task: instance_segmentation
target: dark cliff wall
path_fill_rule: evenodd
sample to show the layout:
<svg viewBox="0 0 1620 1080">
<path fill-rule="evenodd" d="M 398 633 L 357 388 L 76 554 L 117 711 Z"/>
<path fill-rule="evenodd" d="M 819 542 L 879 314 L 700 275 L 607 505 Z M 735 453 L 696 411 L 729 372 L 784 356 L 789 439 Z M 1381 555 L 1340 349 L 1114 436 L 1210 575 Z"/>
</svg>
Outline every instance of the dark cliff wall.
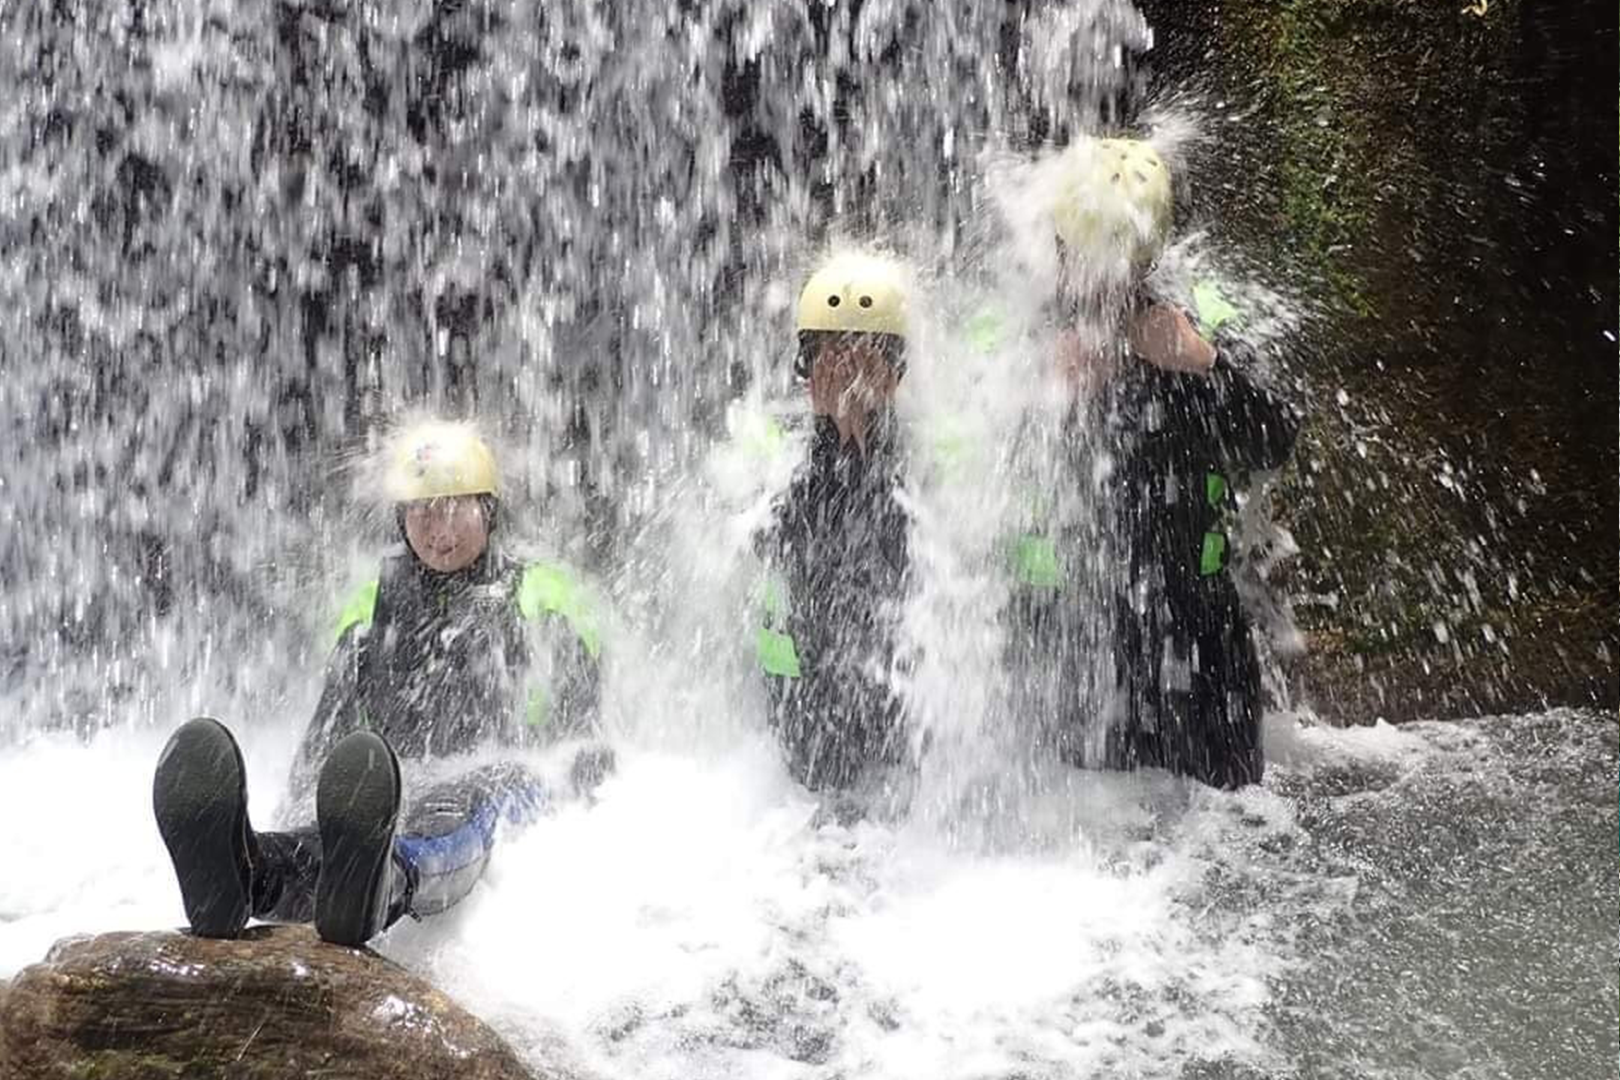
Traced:
<svg viewBox="0 0 1620 1080">
<path fill-rule="evenodd" d="M 1305 672 L 1328 708 L 1420 715 L 1557 700 L 1616 700 L 1616 11 L 1613 5 L 1536 0 L 1228 0 L 1192 5 L 1156 0 L 1144 9 L 1161 34 L 1154 69 L 1160 92 L 1196 93 L 1216 135 L 1201 183 L 1218 231 L 1265 254 L 1315 305 L 1306 351 L 1318 399 L 1315 426 L 1281 501 L 1302 545 L 1303 592 L 1335 595 L 1339 606 L 1301 609 L 1318 650 Z"/>
</svg>

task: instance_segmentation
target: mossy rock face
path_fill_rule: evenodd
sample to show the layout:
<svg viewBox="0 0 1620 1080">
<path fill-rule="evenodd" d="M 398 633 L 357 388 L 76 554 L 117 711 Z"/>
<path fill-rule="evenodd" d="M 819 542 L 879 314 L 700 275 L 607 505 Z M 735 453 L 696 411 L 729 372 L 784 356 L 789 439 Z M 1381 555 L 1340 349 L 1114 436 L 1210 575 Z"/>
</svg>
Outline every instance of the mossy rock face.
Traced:
<svg viewBox="0 0 1620 1080">
<path fill-rule="evenodd" d="M 1201 124 L 1211 141 L 1193 155 L 1189 187 L 1197 217 L 1276 285 L 1297 294 L 1309 315 L 1283 360 L 1315 393 L 1310 428 L 1277 501 L 1301 548 L 1298 593 L 1335 600 L 1300 611 L 1316 649 L 1305 678 L 1324 711 L 1354 719 L 1369 707 L 1391 718 L 1620 699 L 1612 658 L 1620 653 L 1612 523 L 1615 519 L 1615 156 L 1613 103 L 1588 72 L 1614 70 L 1613 11 L 1543 0 L 1215 0 L 1193 5 L 1143 0 L 1144 13 L 1163 31 L 1154 58 L 1165 87 L 1202 87 Z"/>
<path fill-rule="evenodd" d="M 1210 163 L 1228 197 L 1221 200 L 1221 217 L 1248 235 L 1270 238 L 1279 256 L 1309 281 L 1316 300 L 1342 316 L 1395 320 L 1423 308 L 1458 267 L 1448 261 L 1504 181 L 1533 184 L 1527 95 L 1517 91 L 1526 46 L 1524 0 L 1491 0 L 1482 8 L 1405 0 L 1226 0 L 1205 5 L 1206 21 L 1187 30 L 1205 37 L 1216 77 L 1241 108 L 1241 125 L 1222 125 L 1220 161 Z"/>
<path fill-rule="evenodd" d="M 0 1076 L 13 1080 L 193 1080 L 212 1076 L 246 1080 L 309 1076 L 467 1080 L 537 1080 L 495 1032 L 424 981 L 372 953 L 323 944 L 307 928 L 267 927 L 254 929 L 236 941 L 209 940 L 178 933 L 115 933 L 59 941 L 43 963 L 24 969 L 0 995 Z"/>
</svg>

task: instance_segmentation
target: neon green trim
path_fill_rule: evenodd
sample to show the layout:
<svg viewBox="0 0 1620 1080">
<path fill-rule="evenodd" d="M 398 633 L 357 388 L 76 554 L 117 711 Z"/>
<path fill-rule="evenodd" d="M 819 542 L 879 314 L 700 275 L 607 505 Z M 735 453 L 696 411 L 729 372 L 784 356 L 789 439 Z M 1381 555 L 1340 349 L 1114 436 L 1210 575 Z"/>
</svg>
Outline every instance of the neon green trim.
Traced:
<svg viewBox="0 0 1620 1080">
<path fill-rule="evenodd" d="M 970 461 L 974 448 L 974 440 L 969 436 L 952 431 L 935 432 L 929 441 L 929 448 L 933 462 L 946 477 L 958 477 Z"/>
<path fill-rule="evenodd" d="M 999 312 L 992 310 L 976 313 L 964 326 L 965 335 L 973 347 L 982 353 L 989 354 L 994 353 L 1003 345 L 1006 332 L 1005 321 Z"/>
<path fill-rule="evenodd" d="M 772 572 L 765 576 L 760 587 L 760 600 L 765 624 L 758 629 L 756 636 L 756 653 L 760 666 L 767 674 L 790 678 L 800 677 L 801 670 L 794 640 L 790 633 L 773 629 L 772 625 L 783 626 L 790 612 L 790 599 L 786 583 L 779 574 Z"/>
<path fill-rule="evenodd" d="M 1206 474 L 1206 499 L 1209 505 L 1216 508 L 1221 508 L 1224 504 L 1227 492 L 1227 480 L 1222 474 L 1211 471 Z"/>
<path fill-rule="evenodd" d="M 373 619 L 379 587 L 378 579 L 373 578 L 356 589 L 345 603 L 338 616 L 334 639 L 341 639 L 350 628 L 358 625 L 363 628 L 369 627 Z"/>
<path fill-rule="evenodd" d="M 528 726 L 535 727 L 542 727 L 550 721 L 550 704 L 548 692 L 543 688 L 536 688 L 530 692 L 526 703 L 525 714 L 525 721 Z"/>
<path fill-rule="evenodd" d="M 558 614 L 566 620 L 592 658 L 598 657 L 601 646 L 599 624 L 594 600 L 588 591 L 567 568 L 557 564 L 534 563 L 525 568 L 516 596 L 520 613 L 526 620 L 535 620 L 544 614 Z"/>
<path fill-rule="evenodd" d="M 789 605 L 786 586 L 779 575 L 770 574 L 765 579 L 761 588 L 761 605 L 768 621 L 779 623 L 786 618 L 789 611 Z"/>
<path fill-rule="evenodd" d="M 766 416 L 756 423 L 749 423 L 737 437 L 737 444 L 751 456 L 765 460 L 773 460 L 782 452 L 787 438 L 787 432 L 774 417 Z"/>
<path fill-rule="evenodd" d="M 791 678 L 801 677 L 801 668 L 793 637 L 789 634 L 772 630 L 767 627 L 760 627 L 756 639 L 756 651 L 761 668 L 769 675 Z"/>
<path fill-rule="evenodd" d="M 1055 545 L 1051 539 L 1035 534 L 1026 534 L 1017 538 L 1014 544 L 1012 555 L 1015 576 L 1023 584 L 1039 588 L 1061 588 L 1064 580 Z"/>
<path fill-rule="evenodd" d="M 1226 566 L 1227 537 L 1222 533 L 1211 531 L 1204 534 L 1201 555 L 1199 572 L 1201 576 L 1209 576 L 1220 573 Z"/>
<path fill-rule="evenodd" d="M 1240 312 L 1222 296 L 1217 286 L 1211 281 L 1198 281 L 1193 288 L 1193 296 L 1200 331 L 1206 335 L 1214 334 L 1222 325 L 1239 319 Z"/>
</svg>

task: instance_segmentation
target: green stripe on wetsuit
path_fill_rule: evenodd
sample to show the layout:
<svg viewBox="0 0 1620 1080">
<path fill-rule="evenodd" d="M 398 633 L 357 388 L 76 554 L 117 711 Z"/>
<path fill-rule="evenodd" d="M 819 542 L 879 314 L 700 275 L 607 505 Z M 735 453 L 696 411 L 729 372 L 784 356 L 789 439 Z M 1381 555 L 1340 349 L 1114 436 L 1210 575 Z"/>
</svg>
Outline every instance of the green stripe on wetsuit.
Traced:
<svg viewBox="0 0 1620 1080">
<path fill-rule="evenodd" d="M 794 638 L 784 628 L 789 610 L 786 586 L 775 574 L 767 576 L 762 585 L 760 599 L 763 621 L 756 634 L 756 656 L 761 669 L 768 675 L 787 678 L 800 678 L 802 673 Z"/>
<path fill-rule="evenodd" d="M 1048 537 L 1038 534 L 1030 533 L 1020 536 L 1014 541 L 1012 555 L 1013 570 L 1016 578 L 1021 584 L 1037 588 L 1060 589 L 1063 584 L 1063 576 L 1055 543 Z"/>
<path fill-rule="evenodd" d="M 373 620 L 380 582 L 374 578 L 360 585 L 350 596 L 340 611 L 337 621 L 334 639 L 339 641 L 349 629 L 356 626 L 368 628 Z"/>
<path fill-rule="evenodd" d="M 1228 553 L 1228 539 L 1224 532 L 1217 529 L 1209 529 L 1203 535 L 1199 568 L 1200 576 L 1211 576 L 1219 573 L 1226 568 Z M 1228 484 L 1224 475 L 1210 470 L 1205 477 L 1205 494 L 1207 504 L 1218 514 L 1224 514 L 1228 490 Z"/>
</svg>

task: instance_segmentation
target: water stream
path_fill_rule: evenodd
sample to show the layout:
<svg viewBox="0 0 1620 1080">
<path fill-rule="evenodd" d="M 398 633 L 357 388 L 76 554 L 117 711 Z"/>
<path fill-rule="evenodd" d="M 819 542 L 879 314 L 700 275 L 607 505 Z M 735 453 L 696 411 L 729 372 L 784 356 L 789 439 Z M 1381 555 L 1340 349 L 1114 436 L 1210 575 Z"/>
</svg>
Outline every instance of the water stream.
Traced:
<svg viewBox="0 0 1620 1080">
<path fill-rule="evenodd" d="M 1035 794 L 1003 795 L 991 811 L 963 806 L 947 828 L 923 815 L 837 824 L 783 775 L 763 737 L 711 752 L 632 751 L 593 807 L 573 806 L 505 843 L 485 885 L 454 915 L 390 931 L 380 951 L 431 977 L 503 1031 L 535 1064 L 589 1077 L 1412 1077 L 1593 1078 L 1609 1074 L 1615 1054 L 1616 944 L 1613 932 L 1616 735 L 1610 716 L 1560 710 L 1539 716 L 1342 730 L 1271 723 L 1272 775 L 1265 787 L 1228 795 L 1164 776 L 1064 772 Z M 87 743 L 58 734 L 0 753 L 0 810 L 8 821 L 0 859 L 18 869 L 0 881 L 0 975 L 36 961 L 52 941 L 69 933 L 175 925 L 178 901 L 162 847 L 143 812 L 161 731 L 107 730 Z M 266 819 L 281 795 L 298 717 L 245 726 L 254 816 Z"/>
<path fill-rule="evenodd" d="M 378 946 L 491 1020 L 534 1064 L 584 1076 L 797 1078 L 1348 1077 L 1576 1078 L 1612 1075 L 1617 1053 L 1615 718 L 1578 709 L 1455 723 L 1332 729 L 1292 711 L 1267 718 L 1268 781 L 1232 795 L 1166 776 L 1075 771 L 1028 755 L 1004 671 L 997 547 L 1020 512 L 1019 485 L 1052 465 L 1012 438 L 1046 403 L 1030 283 L 1051 270 L 1020 216 L 1026 163 L 1049 141 L 1135 117 L 1152 30 L 1125 0 L 1019 5 L 952 0 L 551 3 L 280 4 L 154 2 L 69 11 L 59 5 L 0 5 L 0 192 L 0 822 L 0 978 L 70 933 L 176 925 L 177 893 L 148 811 L 152 762 L 176 721 L 206 711 L 242 733 L 256 822 L 275 819 L 330 635 L 329 598 L 364 572 L 391 519 L 358 495 L 381 422 L 407 408 L 477 413 L 512 466 L 509 529 L 594 571 L 613 608 L 604 720 L 621 762 L 593 805 L 572 805 L 502 843 L 487 882 L 452 916 L 393 929 Z M 848 814 L 789 782 L 763 724 L 763 698 L 744 647 L 756 576 L 748 543 L 796 460 L 763 418 L 793 418 L 791 303 L 806 270 L 830 244 L 879 241 L 916 267 L 922 318 L 900 409 L 924 449 L 908 489 L 917 562 L 904 689 L 922 764 Z M 1249 310 L 1256 345 L 1284 342 L 1307 321 L 1282 282 L 1230 271 L 1242 254 L 1212 251 L 1196 225 L 1196 198 L 1161 285 L 1182 294 L 1213 268 Z M 1186 104 L 1148 110 L 1172 164 L 1197 162 L 1200 116 Z M 988 350 L 967 329 L 989 306 L 1010 330 Z"/>
</svg>

